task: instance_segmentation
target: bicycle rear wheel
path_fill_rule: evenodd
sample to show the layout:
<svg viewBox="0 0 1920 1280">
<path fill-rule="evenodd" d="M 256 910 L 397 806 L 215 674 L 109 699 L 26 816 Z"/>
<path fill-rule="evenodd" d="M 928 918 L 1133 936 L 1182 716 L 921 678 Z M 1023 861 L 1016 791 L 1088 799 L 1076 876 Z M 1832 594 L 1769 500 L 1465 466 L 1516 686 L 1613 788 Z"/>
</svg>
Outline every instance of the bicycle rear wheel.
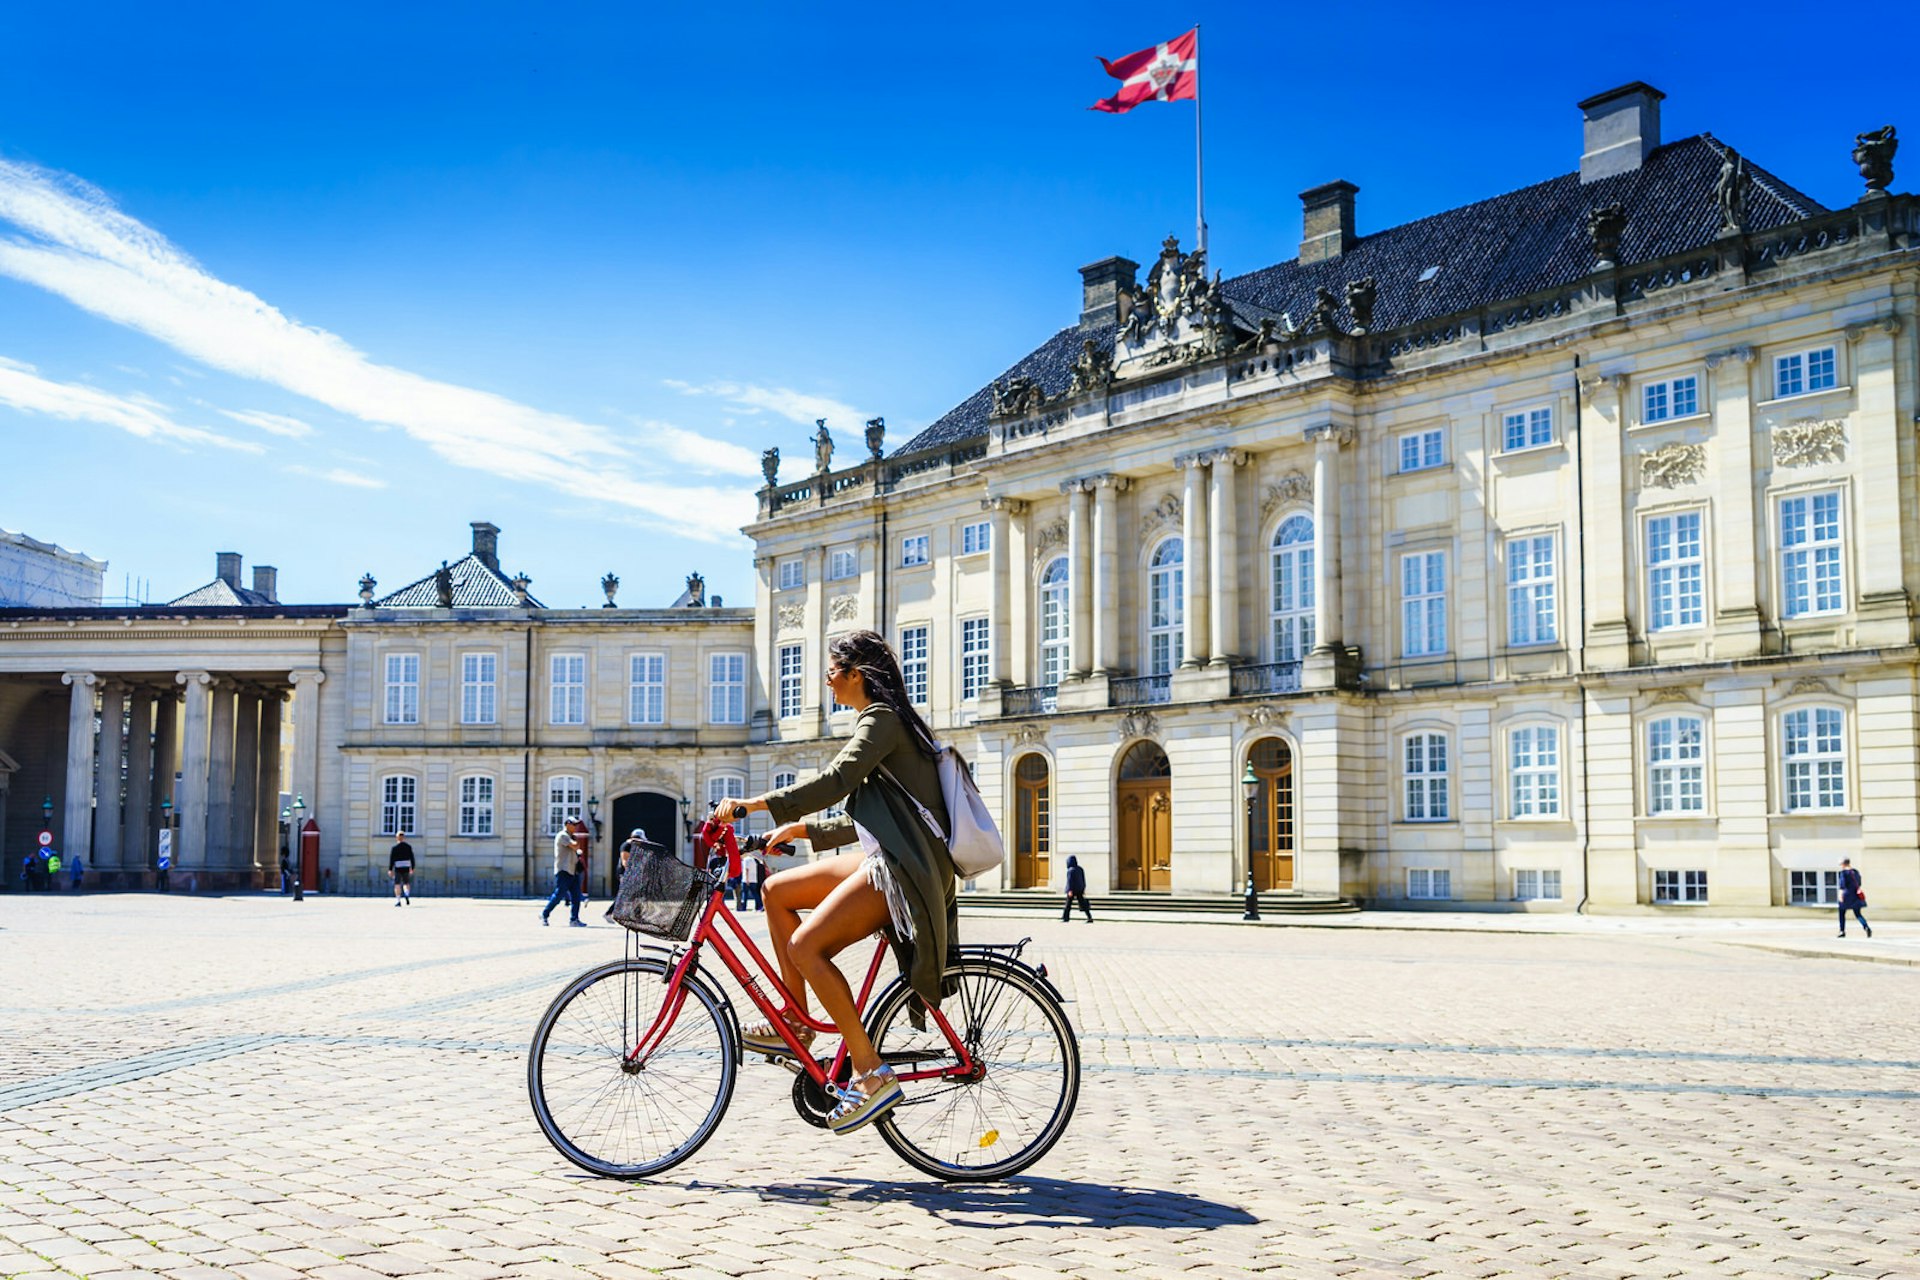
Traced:
<svg viewBox="0 0 1920 1280">
<path fill-rule="evenodd" d="M 979 1068 L 975 1076 L 905 1082 L 905 1099 L 875 1124 L 884 1141 L 911 1166 L 947 1181 L 986 1181 L 1007 1178 L 1038 1161 L 1063 1134 L 1076 1104 L 1081 1065 L 1073 1029 L 1060 1005 L 1029 970 L 1005 961 L 969 957 L 945 971 L 949 985 L 957 988 L 942 1001 L 942 1010 Z M 868 1031 L 882 1059 L 900 1071 L 924 1071 L 955 1063 L 956 1057 L 937 1023 L 928 1017 L 926 1031 L 915 1030 L 910 1019 L 912 991 L 904 982 L 897 982 L 884 993 L 871 1018 Z"/>
<path fill-rule="evenodd" d="M 611 1177 L 638 1178 L 660 1173 L 691 1156 L 715 1132 L 734 1090 L 737 1058 L 732 1027 L 715 996 L 698 980 L 686 979 L 684 1004 L 656 1050 L 637 1069 L 627 1066 L 625 1056 L 652 1024 L 666 996 L 664 960 L 645 956 L 605 965 L 581 975 L 558 995 L 539 1022 L 529 1051 L 528 1084 L 533 1111 L 546 1137 L 568 1160 L 592 1172 Z"/>
</svg>

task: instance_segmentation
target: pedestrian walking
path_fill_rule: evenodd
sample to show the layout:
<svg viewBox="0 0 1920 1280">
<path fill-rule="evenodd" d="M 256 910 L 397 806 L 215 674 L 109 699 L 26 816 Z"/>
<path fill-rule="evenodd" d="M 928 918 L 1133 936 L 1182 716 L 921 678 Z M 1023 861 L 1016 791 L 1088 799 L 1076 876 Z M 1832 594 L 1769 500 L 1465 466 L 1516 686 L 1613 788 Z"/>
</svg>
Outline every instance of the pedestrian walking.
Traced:
<svg viewBox="0 0 1920 1280">
<path fill-rule="evenodd" d="M 583 896 L 579 889 L 585 865 L 588 840 L 585 825 L 578 820 L 568 818 L 554 837 L 554 886 L 552 894 L 541 914 L 541 923 L 547 926 L 552 911 L 563 899 L 569 903 L 571 927 L 586 927 L 579 914 Z"/>
<path fill-rule="evenodd" d="M 638 856 L 642 856 L 650 849 L 659 847 L 650 842 L 643 828 L 634 828 L 627 839 L 621 845 L 618 852 L 618 860 L 620 873 L 623 878 L 631 860 Z"/>
<path fill-rule="evenodd" d="M 1086 892 L 1086 875 L 1075 856 L 1070 855 L 1067 860 L 1066 887 L 1066 901 L 1063 909 L 1062 922 L 1068 921 L 1076 900 L 1088 923 L 1093 922 Z"/>
<path fill-rule="evenodd" d="M 406 832 L 402 831 L 390 852 L 390 876 L 393 886 L 395 908 L 410 904 L 410 884 L 415 865 L 415 851 L 406 838 Z"/>
<path fill-rule="evenodd" d="M 291 864 L 289 856 L 283 851 L 279 859 L 281 891 L 284 895 L 290 891 L 291 883 Z"/>
<path fill-rule="evenodd" d="M 1861 911 L 1867 903 L 1861 873 L 1851 866 L 1850 858 L 1842 858 L 1840 871 L 1839 937 L 1846 937 L 1846 915 L 1850 909 L 1867 936 L 1871 938 L 1872 930 Z"/>
<path fill-rule="evenodd" d="M 69 874 L 71 891 L 77 893 L 82 889 L 85 871 L 83 858 L 77 854 L 67 860 L 66 865 Z"/>
<path fill-rule="evenodd" d="M 766 865 L 758 854 L 750 854 L 743 859 L 738 903 L 736 910 L 746 912 L 749 898 L 755 903 L 753 909 L 764 912 L 764 904 L 761 887 L 766 877 Z"/>
</svg>

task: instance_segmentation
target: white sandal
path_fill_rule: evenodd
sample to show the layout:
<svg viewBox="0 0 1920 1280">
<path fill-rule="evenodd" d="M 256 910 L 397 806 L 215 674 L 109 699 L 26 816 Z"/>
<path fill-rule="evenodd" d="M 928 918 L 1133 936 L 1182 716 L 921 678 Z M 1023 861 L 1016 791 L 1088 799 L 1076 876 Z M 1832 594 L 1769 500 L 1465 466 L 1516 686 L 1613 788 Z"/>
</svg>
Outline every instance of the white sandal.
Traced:
<svg viewBox="0 0 1920 1280">
<path fill-rule="evenodd" d="M 884 1064 L 873 1071 L 852 1079 L 848 1086 L 839 1090 L 840 1104 L 827 1116 L 827 1127 L 836 1134 L 850 1133 L 870 1123 L 886 1113 L 903 1100 L 904 1094 L 892 1067 Z M 858 1087 L 858 1081 L 880 1081 L 880 1087 L 869 1093 Z"/>
<path fill-rule="evenodd" d="M 768 1055 L 792 1055 L 793 1049 L 771 1022 L 765 1022 L 744 1029 L 741 1033 L 741 1045 L 746 1052 Z M 782 1020 L 790 1030 L 803 1049 L 810 1047 L 817 1034 L 814 1030 L 783 1015 Z"/>
</svg>

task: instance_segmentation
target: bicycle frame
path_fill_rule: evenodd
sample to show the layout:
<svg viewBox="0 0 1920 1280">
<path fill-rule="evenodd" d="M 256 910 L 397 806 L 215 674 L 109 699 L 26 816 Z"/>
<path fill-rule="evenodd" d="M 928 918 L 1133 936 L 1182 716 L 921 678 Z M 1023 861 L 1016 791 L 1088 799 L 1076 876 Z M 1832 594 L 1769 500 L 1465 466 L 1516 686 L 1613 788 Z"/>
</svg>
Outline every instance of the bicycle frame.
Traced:
<svg viewBox="0 0 1920 1280">
<path fill-rule="evenodd" d="M 844 1040 L 825 1068 L 802 1045 L 787 1022 L 788 1016 L 817 1033 L 839 1034 L 835 1024 L 807 1016 L 725 902 L 724 883 L 712 886 L 707 906 L 671 973 L 664 979 L 667 990 L 658 1015 L 624 1058 L 629 1067 L 640 1069 L 669 1033 L 686 999 L 685 978 L 696 968 L 701 948 L 709 946 L 789 1048 L 792 1063 L 825 1089 L 840 1076 L 848 1051 Z M 972 1055 L 941 1010 L 929 1010 L 957 1061 L 934 1070 L 895 1070 L 900 1081 L 971 1077 L 980 1073 Z M 854 1001 L 857 1013 L 864 1014 L 887 951 L 887 939 L 881 934 Z M 708 836 L 709 822 L 696 842 L 696 858 L 710 841 L 728 852 L 730 870 L 739 866 L 739 854 L 731 825 L 722 825 L 718 837 Z M 722 922 L 751 962 L 752 970 L 719 929 Z M 762 985 L 762 978 L 780 998 L 777 1007 Z"/>
</svg>

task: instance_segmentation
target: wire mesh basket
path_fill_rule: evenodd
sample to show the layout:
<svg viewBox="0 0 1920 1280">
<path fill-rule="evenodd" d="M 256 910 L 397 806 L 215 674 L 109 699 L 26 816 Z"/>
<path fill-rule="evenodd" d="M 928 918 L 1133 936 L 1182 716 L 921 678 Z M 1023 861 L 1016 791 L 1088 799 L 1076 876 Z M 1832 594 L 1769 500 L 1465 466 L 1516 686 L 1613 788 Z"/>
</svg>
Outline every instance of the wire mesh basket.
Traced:
<svg viewBox="0 0 1920 1280">
<path fill-rule="evenodd" d="M 688 938 L 706 903 L 708 888 L 705 877 L 660 846 L 651 846 L 642 856 L 630 860 L 606 917 L 632 930 L 674 942 Z"/>
</svg>

